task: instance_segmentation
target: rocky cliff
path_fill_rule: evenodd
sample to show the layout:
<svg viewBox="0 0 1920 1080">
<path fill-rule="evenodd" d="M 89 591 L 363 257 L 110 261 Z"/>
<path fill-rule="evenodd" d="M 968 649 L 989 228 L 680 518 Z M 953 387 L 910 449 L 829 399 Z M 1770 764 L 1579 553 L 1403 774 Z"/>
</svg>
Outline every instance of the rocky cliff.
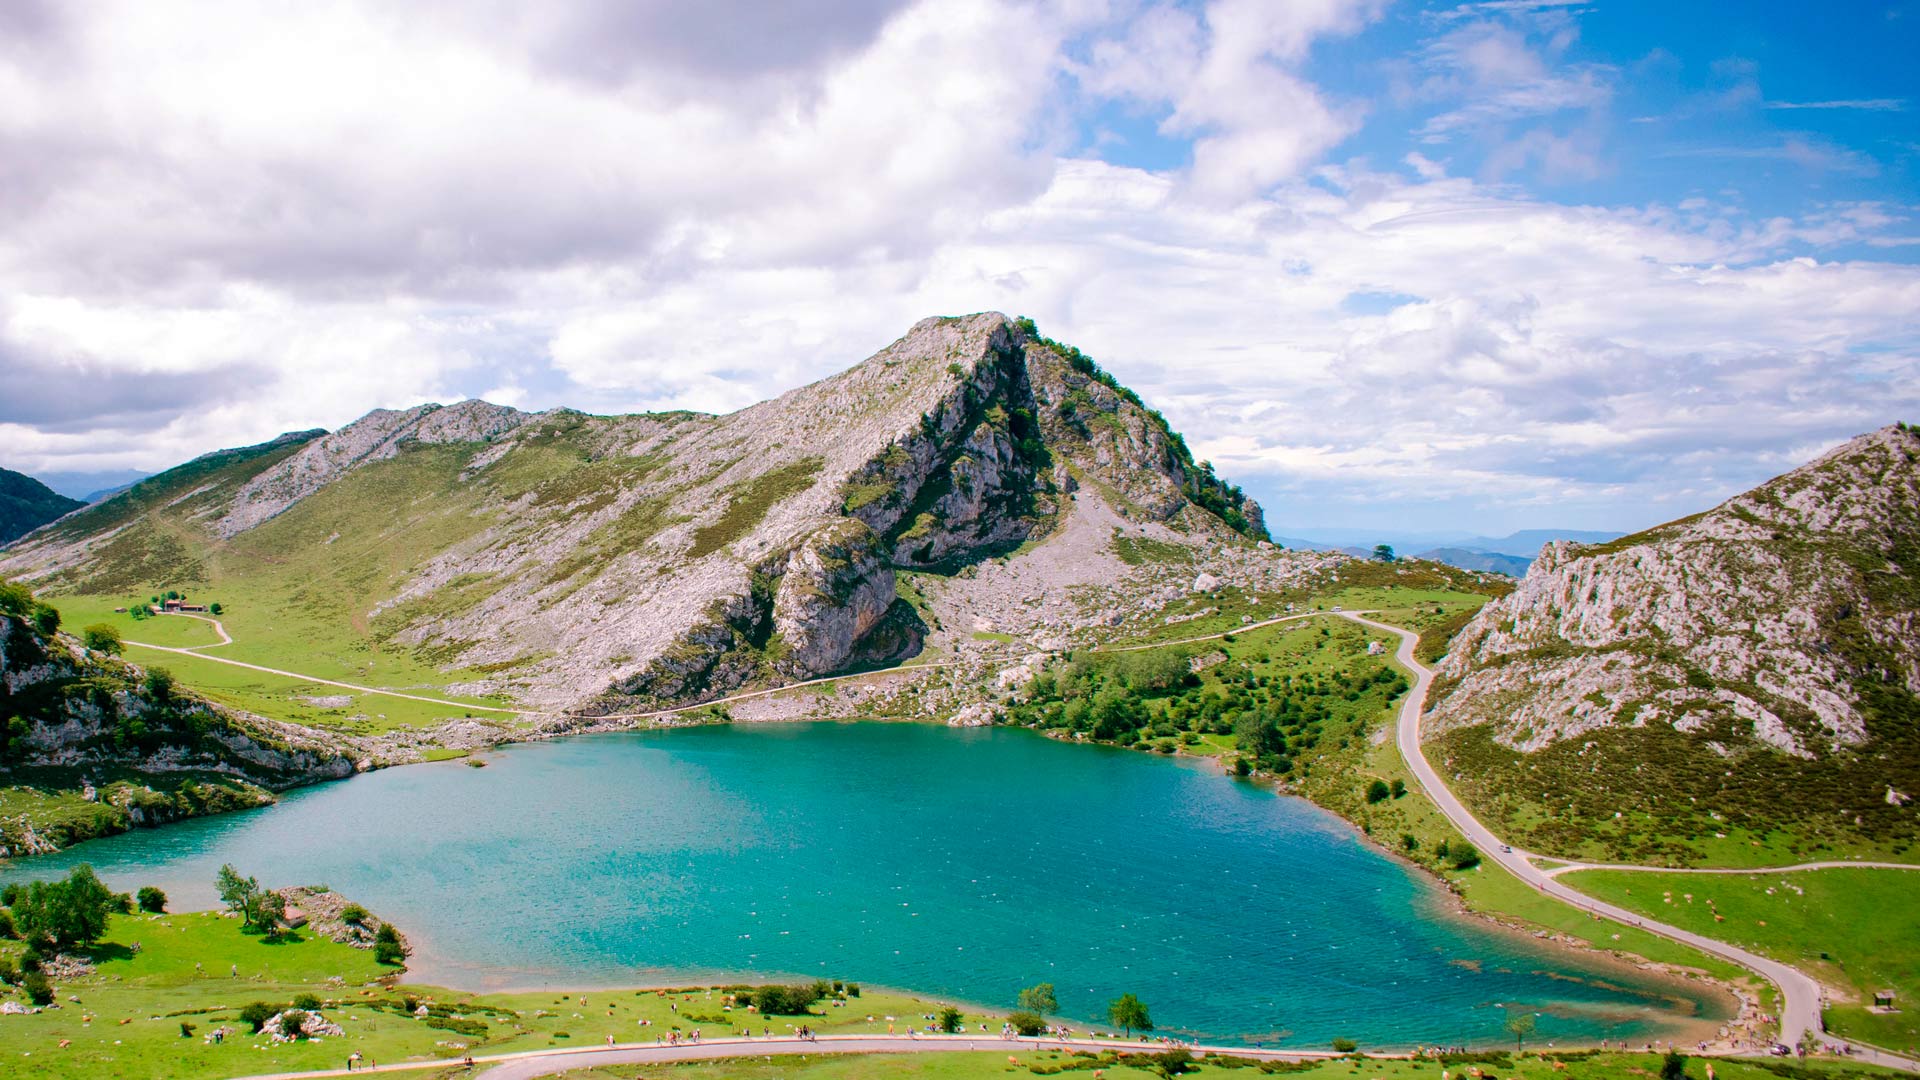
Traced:
<svg viewBox="0 0 1920 1080">
<path fill-rule="evenodd" d="M 608 711 L 704 699 L 750 683 L 774 683 L 898 660 L 944 631 L 961 648 L 977 624 L 1070 637 L 1077 627 L 1155 609 L 1143 596 L 1204 571 L 1254 590 L 1319 566 L 1267 546 L 1260 507 L 1195 459 L 1165 421 L 1079 351 L 1042 337 L 1031 323 L 991 314 L 923 320 L 877 355 L 831 377 L 727 416 L 680 413 L 598 417 L 561 409 L 535 415 L 478 401 L 375 412 L 331 434 L 307 432 L 189 463 L 38 533 L 0 555 L 0 568 L 54 592 L 106 594 L 176 586 L 272 606 L 285 617 L 347 625 L 450 670 L 475 673 L 468 689 L 504 694 L 537 711 Z M 1118 557 L 1119 538 L 1185 551 L 1176 568 Z M 903 596 L 900 574 L 930 575 L 925 587 Z"/>
<path fill-rule="evenodd" d="M 337 739 L 218 707 L 175 685 L 164 672 L 143 669 L 89 648 L 57 629 L 58 616 L 21 586 L 0 581 L 0 758 L 0 786 L 77 792 L 79 805 L 35 808 L 50 812 L 0 815 L 0 856 L 52 849 L 96 835 L 272 801 L 271 791 L 351 774 L 355 765 Z"/>
<path fill-rule="evenodd" d="M 1587 790 L 1539 793 L 1539 801 L 1563 806 L 1594 797 L 1595 777 L 1614 775 L 1618 788 L 1575 819 L 1667 798 L 1708 832 L 1821 813 L 1858 829 L 1912 833 L 1914 815 L 1902 805 L 1920 782 L 1920 442 L 1917 432 L 1901 424 L 1856 438 L 1817 460 L 1697 516 L 1595 547 L 1556 542 L 1545 548 L 1512 594 L 1487 606 L 1456 636 L 1440 668 L 1428 729 L 1478 768 L 1546 777 Z M 1472 728 L 1522 759 L 1474 752 L 1474 737 L 1445 737 Z M 1467 780 L 1493 790 L 1500 781 L 1484 776 Z"/>
</svg>

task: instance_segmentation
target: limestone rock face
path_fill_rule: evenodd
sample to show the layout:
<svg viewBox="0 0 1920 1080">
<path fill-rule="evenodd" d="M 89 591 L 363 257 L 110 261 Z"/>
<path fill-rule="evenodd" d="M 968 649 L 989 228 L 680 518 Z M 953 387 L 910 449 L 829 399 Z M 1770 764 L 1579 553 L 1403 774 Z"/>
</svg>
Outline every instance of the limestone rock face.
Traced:
<svg viewBox="0 0 1920 1080">
<path fill-rule="evenodd" d="M 471 399 L 451 406 L 425 405 L 402 411 L 377 410 L 335 432 L 306 444 L 298 453 L 250 480 L 234 495 L 230 508 L 213 526 L 220 537 L 231 537 L 273 518 L 357 465 L 394 457 L 409 443 L 430 444 L 485 443 L 513 429 L 526 419 L 527 413 Z"/>
<path fill-rule="evenodd" d="M 848 520 L 826 527 L 802 544 L 786 567 L 773 601 L 774 629 L 788 649 L 784 664 L 794 671 L 809 674 L 835 670 L 845 665 L 857 645 L 879 622 L 896 600 L 894 575 L 880 555 L 878 538 L 862 521 Z"/>
<path fill-rule="evenodd" d="M 1530 752 L 1602 728 L 1662 725 L 1712 741 L 1721 752 L 1745 743 L 1803 759 L 1823 757 L 1872 742 L 1876 708 L 1886 718 L 1920 692 L 1920 588 L 1920 434 L 1891 426 L 1850 441 L 1828 455 L 1703 514 L 1599 547 L 1549 544 L 1511 595 L 1489 604 L 1458 634 L 1439 669 L 1442 691 L 1427 723 L 1436 731 L 1490 722 L 1499 743 Z"/>
<path fill-rule="evenodd" d="M 985 314 L 924 319 L 875 355 L 834 375 L 723 417 L 684 412 L 604 417 L 557 409 L 535 415 L 478 401 L 374 412 L 343 428 L 210 455 L 67 517 L 0 552 L 0 570 L 61 591 L 103 594 L 257 581 L 275 596 L 296 589 L 302 610 L 459 671 L 466 692 L 502 695 L 533 711 L 601 716 L 709 700 L 746 685 L 782 682 L 912 655 L 930 633 L 924 591 L 904 599 L 896 575 L 923 571 L 960 584 L 942 596 L 1003 609 L 998 563 L 1025 550 L 1019 577 L 1037 591 L 1007 614 L 1010 625 L 1114 627 L 1163 603 L 1118 599 L 1179 565 L 1187 581 L 1203 569 L 1251 588 L 1274 586 L 1313 561 L 1254 547 L 1264 530 L 1259 506 L 1196 461 L 1165 420 L 1076 350 L 1041 337 L 1031 323 Z M 1172 564 L 1116 557 L 1114 537 L 1129 534 Z"/>
</svg>

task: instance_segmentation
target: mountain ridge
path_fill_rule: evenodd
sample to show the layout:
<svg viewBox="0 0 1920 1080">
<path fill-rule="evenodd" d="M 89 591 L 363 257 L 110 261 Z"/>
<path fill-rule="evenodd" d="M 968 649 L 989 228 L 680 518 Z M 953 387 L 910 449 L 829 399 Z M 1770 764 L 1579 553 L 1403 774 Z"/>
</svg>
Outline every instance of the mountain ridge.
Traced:
<svg viewBox="0 0 1920 1080">
<path fill-rule="evenodd" d="M 84 502 L 61 495 L 34 478 L 23 473 L 0 468 L 0 547 L 84 506 Z"/>
<path fill-rule="evenodd" d="M 1074 514 L 1112 517 L 1109 528 L 1198 552 L 1265 543 L 1261 508 L 1194 458 L 1164 420 L 1077 350 L 1041 337 L 1030 322 L 989 314 L 924 319 L 877 355 L 827 378 L 725 416 L 685 413 L 598 417 L 563 409 L 532 414 L 480 401 L 375 411 L 333 433 L 307 431 L 206 456 L 143 481 L 0 554 L 0 568 L 56 592 L 97 595 L 171 587 L 268 595 L 281 609 L 365 626 L 374 640 L 427 657 L 442 670 L 472 672 L 466 690 L 508 696 L 533 710 L 620 709 L 697 700 L 751 683 L 775 683 L 895 660 L 919 650 L 929 631 L 922 611 L 899 597 L 897 573 L 945 575 L 1044 541 Z M 1105 560 L 1064 574 L 1147 575 L 1103 550 Z M 1098 584 L 1099 577 L 1053 590 L 1049 600 Z"/>
<path fill-rule="evenodd" d="M 1438 668 L 1435 701 L 1425 721 L 1477 797 L 1496 808 L 1559 803 L 1558 821 L 1534 828 L 1539 850 L 1562 850 L 1581 828 L 1595 828 L 1622 852 L 1650 842 L 1646 818 L 1695 837 L 1797 822 L 1821 842 L 1912 842 L 1916 815 L 1904 805 L 1920 786 L 1920 474 L 1920 432 L 1897 424 L 1862 436 L 1713 509 L 1601 545 L 1549 544 L 1512 594 L 1490 603 L 1456 635 Z M 1661 792 L 1685 794 L 1688 804 L 1656 807 Z M 1666 854 L 1685 858 L 1686 845 L 1667 845 Z"/>
</svg>

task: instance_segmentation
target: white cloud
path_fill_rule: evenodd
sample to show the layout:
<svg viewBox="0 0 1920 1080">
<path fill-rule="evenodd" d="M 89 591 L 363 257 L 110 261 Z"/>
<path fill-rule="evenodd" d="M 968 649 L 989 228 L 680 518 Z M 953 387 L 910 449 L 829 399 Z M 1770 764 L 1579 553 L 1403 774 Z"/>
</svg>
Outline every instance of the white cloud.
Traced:
<svg viewBox="0 0 1920 1080">
<path fill-rule="evenodd" d="M 1905 99 L 1878 98 L 1874 99 L 1844 99 L 1802 102 L 1774 101 L 1767 103 L 1766 108 L 1784 110 L 1851 110 L 1893 112 L 1904 111 L 1906 104 Z"/>
<path fill-rule="evenodd" d="M 35 471 L 163 467 L 210 448 L 348 420 L 370 408 L 481 394 L 530 407 L 734 409 L 869 355 L 923 315 L 993 309 L 1035 315 L 1050 334 L 1081 344 L 1160 407 L 1230 475 L 1280 503 L 1275 522 L 1397 502 L 1564 524 L 1600 523 L 1729 492 L 1817 447 L 1920 406 L 1920 272 L 1908 265 L 1831 259 L 1827 251 L 1912 243 L 1911 210 L 1887 202 L 1844 201 L 1760 220 L 1707 196 L 1640 208 L 1561 207 L 1491 181 L 1522 168 L 1589 176 L 1602 157 L 1583 131 L 1539 127 L 1540 118 L 1605 108 L 1613 72 L 1564 62 L 1570 26 L 1552 4 L 1470 5 L 1442 19 L 1416 94 L 1443 110 L 1428 135 L 1493 140 L 1478 180 L 1416 152 L 1389 173 L 1324 159 L 1354 129 L 1360 105 L 1334 98 L 1303 75 L 1316 43 L 1360 30 L 1380 13 L 1373 2 L 1161 4 L 955 2 L 818 8 L 816 22 L 723 47 L 731 6 L 671 33 L 621 4 L 554 9 L 498 4 L 389 8 L 336 3 L 234 9 L 68 8 L 32 26 L 36 47 L 0 50 L 0 463 Z M 1149 112 L 1192 160 L 1157 172 L 1076 157 L 1078 111 L 1117 102 Z"/>
</svg>

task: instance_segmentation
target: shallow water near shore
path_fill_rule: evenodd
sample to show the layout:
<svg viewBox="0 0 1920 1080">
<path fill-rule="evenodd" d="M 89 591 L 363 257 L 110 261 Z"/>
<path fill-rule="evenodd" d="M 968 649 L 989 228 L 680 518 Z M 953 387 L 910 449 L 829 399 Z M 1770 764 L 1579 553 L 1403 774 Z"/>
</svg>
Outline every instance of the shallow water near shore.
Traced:
<svg viewBox="0 0 1920 1080">
<path fill-rule="evenodd" d="M 223 862 L 274 885 L 324 883 L 400 924 L 417 948 L 407 980 L 469 989 L 661 985 L 740 978 L 835 977 L 1004 1007 L 1024 985 L 1054 982 L 1066 1018 L 1095 1027 L 1107 1000 L 1129 991 L 1146 1000 L 1161 1031 L 1206 1039 L 1309 1047 L 1350 1036 L 1371 1047 L 1502 1042 L 1506 1005 L 1539 1012 L 1538 1042 L 1666 1038 L 1726 1020 L 1732 1001 L 1703 983 L 1664 978 L 1458 917 L 1435 884 L 1370 847 L 1343 822 L 1308 803 L 1223 777 L 1207 763 L 1058 743 L 1024 731 L 862 723 L 723 726 L 591 736 L 499 748 L 484 769 L 451 762 L 392 769 L 290 793 L 273 807 L 130 833 L 0 867 L 0 882 L 54 876 L 89 861 L 116 890 L 158 884 L 180 909 L 214 905 L 213 876 Z"/>
</svg>

